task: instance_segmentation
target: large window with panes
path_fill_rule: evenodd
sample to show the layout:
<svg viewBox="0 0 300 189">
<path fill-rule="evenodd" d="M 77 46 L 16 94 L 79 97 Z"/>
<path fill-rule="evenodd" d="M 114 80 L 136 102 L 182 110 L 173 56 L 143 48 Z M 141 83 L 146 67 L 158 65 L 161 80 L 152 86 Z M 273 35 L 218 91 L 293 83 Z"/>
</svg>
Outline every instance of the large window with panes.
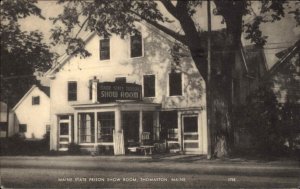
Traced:
<svg viewBox="0 0 300 189">
<path fill-rule="evenodd" d="M 77 82 L 75 81 L 69 81 L 68 84 L 68 101 L 76 101 L 77 99 Z"/>
<path fill-rule="evenodd" d="M 79 113 L 78 116 L 79 128 L 79 142 L 82 143 L 93 143 L 95 140 L 95 131 L 94 118 L 94 114 L 92 113 Z"/>
<path fill-rule="evenodd" d="M 97 114 L 98 118 L 97 121 L 98 125 L 97 134 L 98 142 L 113 142 L 113 132 L 115 125 L 115 116 L 114 112 L 100 112 Z"/>
<path fill-rule="evenodd" d="M 181 96 L 182 94 L 182 77 L 181 73 L 177 73 L 173 72 L 175 73 L 170 73 L 169 76 L 169 96 Z"/>
<path fill-rule="evenodd" d="M 155 97 L 155 75 L 144 75 L 143 81 L 144 93 L 144 97 Z"/>
<path fill-rule="evenodd" d="M 106 39 L 101 39 L 100 42 L 100 60 L 106 60 L 110 59 L 110 39 L 108 38 L 104 38 Z"/>
</svg>

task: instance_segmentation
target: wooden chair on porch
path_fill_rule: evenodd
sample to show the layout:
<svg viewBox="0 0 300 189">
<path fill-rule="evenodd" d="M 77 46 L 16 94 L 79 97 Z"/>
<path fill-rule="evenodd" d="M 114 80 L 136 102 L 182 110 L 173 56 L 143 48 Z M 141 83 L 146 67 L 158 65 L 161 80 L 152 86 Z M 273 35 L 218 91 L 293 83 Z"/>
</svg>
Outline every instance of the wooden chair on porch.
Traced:
<svg viewBox="0 0 300 189">
<path fill-rule="evenodd" d="M 155 146 L 154 148 L 153 142 L 150 138 L 150 132 L 143 132 L 141 135 L 141 144 L 140 149 L 145 155 L 149 155 L 147 154 L 151 155 L 153 153 Z"/>
</svg>

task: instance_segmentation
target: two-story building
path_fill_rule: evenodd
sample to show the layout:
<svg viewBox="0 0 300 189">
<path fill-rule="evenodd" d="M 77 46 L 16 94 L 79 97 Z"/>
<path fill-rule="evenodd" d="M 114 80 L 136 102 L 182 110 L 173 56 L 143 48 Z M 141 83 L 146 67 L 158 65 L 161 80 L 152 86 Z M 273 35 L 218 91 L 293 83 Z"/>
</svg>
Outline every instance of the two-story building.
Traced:
<svg viewBox="0 0 300 189">
<path fill-rule="evenodd" d="M 121 38 L 113 34 L 110 38 L 102 38 L 93 33 L 86 37 L 86 48 L 92 55 L 84 59 L 78 57 L 66 55 L 60 58 L 58 64 L 48 71 L 46 75 L 50 78 L 51 98 L 50 108 L 51 122 L 50 150 L 67 150 L 70 143 L 75 143 L 80 145 L 82 149 L 91 150 L 97 146 L 102 146 L 107 149 L 114 149 L 114 154 L 124 154 L 131 145 L 141 143 L 146 139 L 156 142 L 166 142 L 169 150 L 187 153 L 207 154 L 207 134 L 205 84 L 191 57 L 182 57 L 180 65 L 174 64 L 170 50 L 176 40 L 146 23 L 137 23 L 138 34 Z"/>
</svg>

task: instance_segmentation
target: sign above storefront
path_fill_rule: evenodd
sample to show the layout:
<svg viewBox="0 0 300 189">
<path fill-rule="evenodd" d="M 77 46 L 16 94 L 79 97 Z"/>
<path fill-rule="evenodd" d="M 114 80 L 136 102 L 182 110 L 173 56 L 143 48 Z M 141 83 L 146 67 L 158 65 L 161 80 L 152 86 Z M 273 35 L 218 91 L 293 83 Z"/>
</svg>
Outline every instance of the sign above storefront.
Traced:
<svg viewBox="0 0 300 189">
<path fill-rule="evenodd" d="M 113 102 L 115 102 L 117 100 L 141 100 L 141 89 L 142 89 L 141 85 L 130 83 L 107 82 L 101 82 L 103 83 L 98 83 L 97 91 L 98 97 L 98 101 L 102 103 Z"/>
</svg>

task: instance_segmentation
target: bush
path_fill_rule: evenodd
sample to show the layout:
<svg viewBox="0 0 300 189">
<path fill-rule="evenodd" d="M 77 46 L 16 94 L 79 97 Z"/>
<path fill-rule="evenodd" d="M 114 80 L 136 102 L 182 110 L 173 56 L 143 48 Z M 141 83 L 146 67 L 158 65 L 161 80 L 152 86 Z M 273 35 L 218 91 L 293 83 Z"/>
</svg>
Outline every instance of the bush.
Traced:
<svg viewBox="0 0 300 189">
<path fill-rule="evenodd" d="M 80 155 L 81 154 L 80 145 L 74 143 L 70 143 L 69 145 L 68 152 L 70 155 Z"/>
<path fill-rule="evenodd" d="M 1 155 L 47 155 L 49 151 L 49 139 L 45 138 L 41 140 L 37 140 L 33 141 L 25 140 L 25 138 L 19 134 L 16 134 L 11 137 L 7 138 L 1 138 Z"/>
<path fill-rule="evenodd" d="M 235 127 L 239 128 L 243 127 L 250 136 L 250 141 L 254 150 L 258 153 L 262 155 L 267 155 L 276 156 L 286 154 L 289 152 L 289 148 L 286 144 L 287 141 L 294 137 L 296 131 L 295 130 L 297 123 L 294 121 L 286 121 L 290 119 L 294 120 L 295 119 L 288 115 L 293 115 L 297 112 L 290 113 L 291 109 L 287 110 L 288 107 L 279 103 L 278 102 L 276 96 L 270 88 L 264 87 L 256 91 L 251 95 L 249 97 L 246 104 L 235 108 L 233 115 L 234 115 L 234 119 Z M 299 125 L 299 121 L 297 121 Z"/>
</svg>

